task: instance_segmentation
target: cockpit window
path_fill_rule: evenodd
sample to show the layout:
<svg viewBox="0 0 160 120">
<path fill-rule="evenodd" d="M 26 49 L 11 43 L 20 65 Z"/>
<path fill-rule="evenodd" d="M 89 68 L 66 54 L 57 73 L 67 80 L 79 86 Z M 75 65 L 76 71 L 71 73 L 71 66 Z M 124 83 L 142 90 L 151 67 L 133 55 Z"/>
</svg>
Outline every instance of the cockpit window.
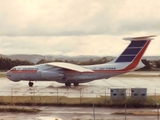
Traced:
<svg viewBox="0 0 160 120">
<path fill-rule="evenodd" d="M 16 68 L 12 68 L 11 70 L 16 70 Z"/>
</svg>

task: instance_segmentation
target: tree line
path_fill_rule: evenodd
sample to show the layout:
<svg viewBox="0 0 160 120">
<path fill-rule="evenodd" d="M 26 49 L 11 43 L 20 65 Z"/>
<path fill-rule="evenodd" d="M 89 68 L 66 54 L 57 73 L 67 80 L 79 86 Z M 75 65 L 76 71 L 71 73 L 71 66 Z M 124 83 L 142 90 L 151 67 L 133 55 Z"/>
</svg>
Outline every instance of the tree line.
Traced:
<svg viewBox="0 0 160 120">
<path fill-rule="evenodd" d="M 107 59 L 107 57 L 102 57 L 102 58 L 94 60 L 95 59 L 91 59 L 86 61 L 80 61 L 76 60 L 78 61 L 72 60 L 65 60 L 55 59 L 51 61 L 43 59 L 42 59 L 38 62 L 36 64 L 40 64 L 50 62 L 62 62 L 71 63 L 79 65 L 90 65 L 99 64 L 106 63 L 111 61 L 111 59 Z M 0 70 L 8 70 L 15 66 L 24 65 L 34 65 L 34 63 L 30 62 L 26 60 L 22 61 L 24 60 L 17 60 L 19 59 L 14 60 L 10 60 L 12 59 L 0 57 Z M 140 69 L 141 70 L 160 70 L 160 60 L 156 60 L 152 61 L 144 59 L 142 59 L 142 63 L 146 66 Z"/>
<path fill-rule="evenodd" d="M 26 61 L 19 60 L 15 59 L 17 60 L 12 60 L 8 58 L 6 58 L 0 57 L 0 70 L 8 70 L 15 66 L 22 65 L 32 65 L 34 64 L 30 62 L 25 60 Z"/>
<path fill-rule="evenodd" d="M 111 59 L 107 59 L 107 57 L 102 57 L 102 58 L 94 60 L 94 59 L 87 60 L 85 61 L 80 61 L 76 60 L 78 61 L 72 60 L 64 60 L 56 59 L 51 61 L 49 60 L 42 59 L 38 62 L 36 63 L 39 64 L 51 62 L 63 62 L 75 64 L 80 65 L 92 65 L 97 64 L 106 63 L 111 61 Z"/>
</svg>

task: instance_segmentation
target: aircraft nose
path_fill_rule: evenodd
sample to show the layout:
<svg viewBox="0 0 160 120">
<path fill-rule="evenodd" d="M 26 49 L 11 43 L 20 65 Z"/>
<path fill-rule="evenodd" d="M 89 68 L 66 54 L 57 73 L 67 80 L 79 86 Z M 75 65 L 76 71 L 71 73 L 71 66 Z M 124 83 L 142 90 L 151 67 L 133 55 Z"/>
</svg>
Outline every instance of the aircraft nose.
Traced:
<svg viewBox="0 0 160 120">
<path fill-rule="evenodd" d="M 16 76 L 13 74 L 12 74 L 11 70 L 10 70 L 6 72 L 5 75 L 8 79 L 14 82 L 17 82 L 21 80 Z"/>
<path fill-rule="evenodd" d="M 11 71 L 7 71 L 5 74 L 6 77 L 9 78 L 11 77 L 10 72 Z"/>
</svg>

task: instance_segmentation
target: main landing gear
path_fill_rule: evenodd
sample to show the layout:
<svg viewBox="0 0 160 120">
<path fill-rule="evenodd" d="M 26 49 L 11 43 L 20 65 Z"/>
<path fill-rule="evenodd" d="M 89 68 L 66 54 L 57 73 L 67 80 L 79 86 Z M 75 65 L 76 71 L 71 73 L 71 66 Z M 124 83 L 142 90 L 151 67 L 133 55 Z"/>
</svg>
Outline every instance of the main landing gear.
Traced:
<svg viewBox="0 0 160 120">
<path fill-rule="evenodd" d="M 71 83 L 70 82 L 66 82 L 65 85 L 66 86 L 71 86 Z M 76 82 L 72 84 L 74 84 L 74 86 L 78 86 L 79 84 L 80 83 Z"/>
<path fill-rule="evenodd" d="M 33 85 L 34 83 L 30 81 L 29 81 L 28 85 L 30 86 L 28 87 L 33 87 Z"/>
<path fill-rule="evenodd" d="M 71 83 L 67 82 L 66 81 L 65 86 L 71 86 Z"/>
<path fill-rule="evenodd" d="M 76 82 L 72 84 L 74 84 L 74 86 L 78 86 L 79 84 L 80 83 Z"/>
</svg>

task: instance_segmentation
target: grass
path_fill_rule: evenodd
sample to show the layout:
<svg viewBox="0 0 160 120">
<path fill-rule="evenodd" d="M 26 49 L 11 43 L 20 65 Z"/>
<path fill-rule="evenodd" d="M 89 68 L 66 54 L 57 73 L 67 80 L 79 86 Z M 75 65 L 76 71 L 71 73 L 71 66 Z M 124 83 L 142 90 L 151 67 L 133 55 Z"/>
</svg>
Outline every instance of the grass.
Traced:
<svg viewBox="0 0 160 120">
<path fill-rule="evenodd" d="M 156 117 L 158 113 L 156 112 L 158 111 L 141 111 L 135 110 L 137 111 L 127 111 L 126 113 L 121 111 L 119 111 L 111 114 L 116 115 L 126 115 L 124 114 L 129 115 L 142 116 L 153 116 L 151 115 L 155 116 L 156 114 Z"/>
<path fill-rule="evenodd" d="M 135 74 L 123 74 L 116 77 L 160 77 L 159 75 L 150 75 L 146 73 L 145 75 Z"/>
<path fill-rule="evenodd" d="M 0 77 L 5 77 L 4 73 L 0 73 Z"/>
<path fill-rule="evenodd" d="M 148 98 L 146 99 L 132 99 L 129 97 L 128 97 L 124 100 L 114 100 L 116 101 L 111 100 L 109 96 L 103 96 L 95 98 L 70 98 L 63 96 L 26 96 L 0 96 L 0 105 L 26 105 L 30 106 L 35 105 L 40 106 L 38 105 L 47 106 L 55 105 L 62 106 L 91 106 L 94 104 L 98 107 L 115 107 L 124 108 L 125 104 L 130 108 L 135 108 L 148 107 L 153 108 L 157 107 L 157 103 L 160 103 L 160 96 L 148 96 Z"/>
<path fill-rule="evenodd" d="M 42 111 L 41 110 L 33 108 L 28 108 L 20 107 L 16 107 L 12 106 L 14 107 L 0 107 L 0 112 L 19 112 L 17 113 L 21 112 L 25 113 L 23 112 L 28 113 L 34 113 Z"/>
<path fill-rule="evenodd" d="M 64 105 L 71 105 L 88 104 L 92 104 L 90 103 L 99 104 L 103 104 L 104 102 L 105 101 L 101 98 L 80 98 L 82 99 L 78 98 L 70 98 L 63 96 L 35 96 L 36 97 L 32 96 L 11 96 L 13 97 L 9 96 L 0 96 L 0 104 L 3 105 L 13 104 L 30 105 L 55 105 L 59 104 Z"/>
</svg>

